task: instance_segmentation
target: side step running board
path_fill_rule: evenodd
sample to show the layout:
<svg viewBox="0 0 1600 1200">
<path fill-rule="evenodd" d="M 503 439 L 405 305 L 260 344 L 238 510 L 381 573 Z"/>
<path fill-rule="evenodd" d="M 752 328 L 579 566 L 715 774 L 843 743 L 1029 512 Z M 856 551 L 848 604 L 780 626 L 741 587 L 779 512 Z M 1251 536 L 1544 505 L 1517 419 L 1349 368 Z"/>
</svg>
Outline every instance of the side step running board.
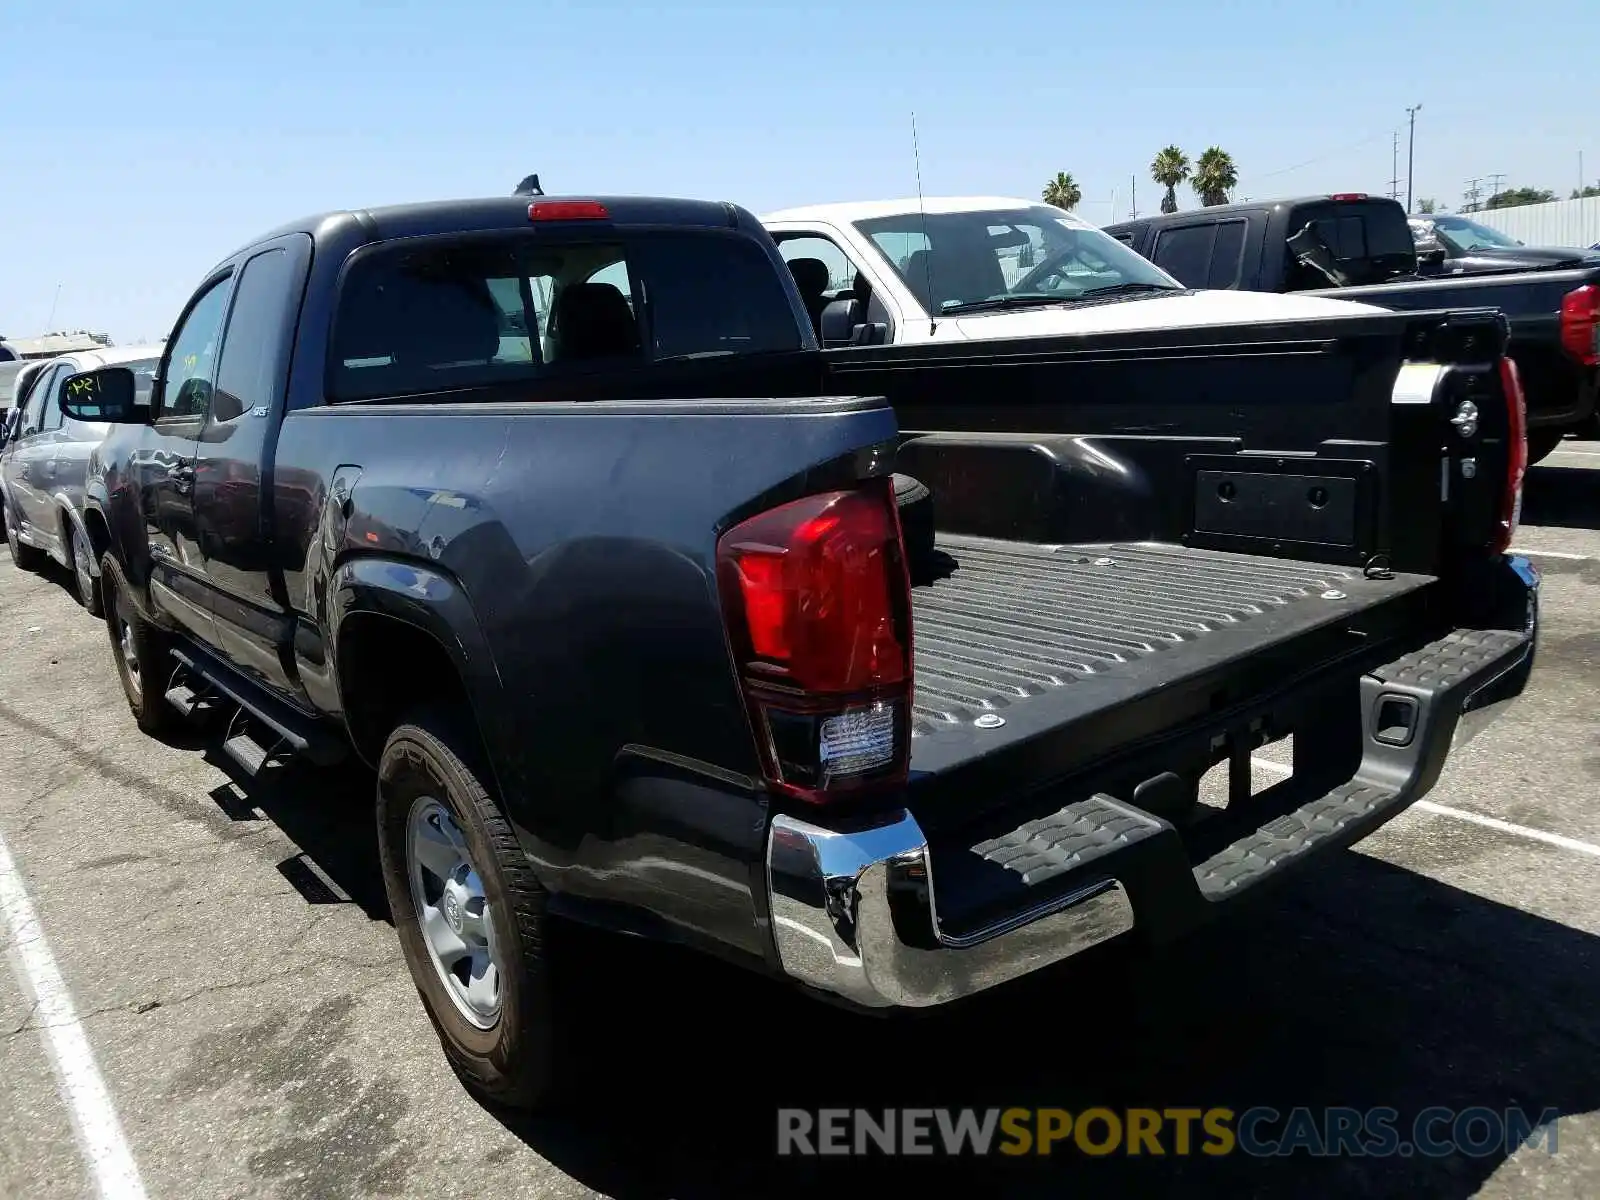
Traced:
<svg viewBox="0 0 1600 1200">
<path fill-rule="evenodd" d="M 183 667 L 175 670 L 173 679 L 165 693 L 165 698 L 168 703 L 185 717 L 192 717 L 211 708 L 213 699 L 208 685 L 199 680 L 199 688 L 183 679 L 182 675 Z"/>
<path fill-rule="evenodd" d="M 292 708 L 228 666 L 199 651 L 186 647 L 171 651 L 182 675 L 167 692 L 167 699 L 181 712 L 189 713 L 216 696 L 231 702 L 240 710 L 231 723 L 222 749 L 249 774 L 255 776 L 269 760 L 302 755 L 318 765 L 330 765 L 343 759 L 346 750 L 340 737 L 315 719 Z"/>
</svg>

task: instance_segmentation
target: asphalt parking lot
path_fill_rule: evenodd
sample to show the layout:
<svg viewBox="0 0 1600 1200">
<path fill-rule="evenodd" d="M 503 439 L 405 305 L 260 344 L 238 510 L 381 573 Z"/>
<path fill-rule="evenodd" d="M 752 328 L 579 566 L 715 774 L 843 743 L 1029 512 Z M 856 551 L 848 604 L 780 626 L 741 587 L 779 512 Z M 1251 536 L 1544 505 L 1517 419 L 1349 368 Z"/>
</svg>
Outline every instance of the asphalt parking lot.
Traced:
<svg viewBox="0 0 1600 1200">
<path fill-rule="evenodd" d="M 1558 1149 L 1435 1158 L 1082 1157 L 941 1165 L 940 1178 L 981 1194 L 1590 1197 L 1600 1194 L 1600 685 L 1600 443 L 1571 443 L 1529 474 L 1520 544 L 1543 571 L 1544 635 L 1532 688 L 1513 713 L 1455 756 L 1428 802 L 1296 882 L 1246 921 L 1217 926 L 1158 959 L 1124 952 L 1081 960 L 947 1012 L 901 1021 L 859 1019 L 675 952 L 569 931 L 565 953 L 582 964 L 572 1033 L 593 1057 L 592 1096 L 581 1114 L 547 1121 L 489 1112 L 470 1098 L 446 1066 L 386 922 L 371 829 L 370 782 L 357 771 L 287 770 L 246 786 L 228 772 L 214 740 L 169 747 L 138 734 L 116 682 L 103 629 L 71 600 L 64 574 L 24 575 L 0 557 L 0 840 L 0 880 L 25 893 L 38 925 L 0 933 L 15 963 L 46 945 L 64 989 L 41 1000 L 19 974 L 0 970 L 0 1197 L 125 1196 L 338 1198 L 364 1196 L 760 1196 L 851 1181 L 852 1168 L 774 1158 L 774 1111 L 788 1105 L 1329 1106 L 1559 1109 Z M 48 1049 L 74 1013 L 107 1091 L 90 1109 L 117 1125 L 77 1122 L 65 1097 L 86 1095 L 82 1059 L 54 1066 Z M 853 1168 L 885 1182 L 917 1176 L 905 1162 Z M 144 1190 L 116 1190 L 126 1148 Z"/>
</svg>

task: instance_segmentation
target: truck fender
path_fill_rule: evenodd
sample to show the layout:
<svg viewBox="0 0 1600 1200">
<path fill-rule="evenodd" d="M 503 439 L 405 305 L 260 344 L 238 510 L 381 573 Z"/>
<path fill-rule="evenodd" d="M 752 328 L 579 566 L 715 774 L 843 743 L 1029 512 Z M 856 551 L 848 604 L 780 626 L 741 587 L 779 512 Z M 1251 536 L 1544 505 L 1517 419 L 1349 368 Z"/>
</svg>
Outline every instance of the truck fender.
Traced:
<svg viewBox="0 0 1600 1200">
<path fill-rule="evenodd" d="M 396 623 L 395 637 L 408 633 L 425 635 L 447 658 L 472 710 L 470 715 L 484 744 L 490 766 L 508 761 L 500 752 L 505 745 L 499 714 L 504 713 L 503 686 L 474 607 L 457 580 L 437 567 L 400 559 L 366 554 L 346 558 L 334 568 L 327 590 L 327 648 L 337 684 L 343 716 L 353 743 L 364 760 L 374 763 L 382 747 L 355 725 L 352 709 L 355 687 L 339 657 L 344 635 L 355 623 L 377 618 Z M 396 709 L 412 702 L 411 697 L 394 697 Z M 503 786 L 512 781 L 495 780 Z"/>
</svg>

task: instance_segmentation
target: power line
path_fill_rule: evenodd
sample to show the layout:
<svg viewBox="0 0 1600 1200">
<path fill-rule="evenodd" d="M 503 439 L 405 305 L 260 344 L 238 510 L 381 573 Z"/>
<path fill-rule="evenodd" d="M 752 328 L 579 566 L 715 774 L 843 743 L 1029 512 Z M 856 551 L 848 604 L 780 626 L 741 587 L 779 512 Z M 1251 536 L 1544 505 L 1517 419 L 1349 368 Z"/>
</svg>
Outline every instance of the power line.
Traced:
<svg viewBox="0 0 1600 1200">
<path fill-rule="evenodd" d="M 1381 138 L 1382 134 L 1379 132 L 1366 137 L 1355 143 L 1326 152 L 1314 158 L 1283 168 L 1268 172 L 1252 173 L 1253 178 L 1264 179 L 1292 172 L 1327 160 L 1341 154 L 1364 147 Z"/>
</svg>

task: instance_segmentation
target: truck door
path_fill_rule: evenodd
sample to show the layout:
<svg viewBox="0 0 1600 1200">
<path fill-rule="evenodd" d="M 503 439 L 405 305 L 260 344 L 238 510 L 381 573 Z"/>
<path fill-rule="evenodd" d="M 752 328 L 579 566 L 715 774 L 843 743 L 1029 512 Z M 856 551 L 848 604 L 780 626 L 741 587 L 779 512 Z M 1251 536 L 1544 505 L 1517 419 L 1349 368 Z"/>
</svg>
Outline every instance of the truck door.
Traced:
<svg viewBox="0 0 1600 1200">
<path fill-rule="evenodd" d="M 208 414 L 196 448 L 194 502 L 196 525 L 217 642 L 233 664 L 279 690 L 295 690 L 288 665 L 294 625 L 274 565 L 268 495 L 262 485 L 281 418 L 296 317 L 313 246 L 309 235 L 293 234 L 262 247 L 243 263 L 234 289 Z"/>
<path fill-rule="evenodd" d="M 231 289 L 231 272 L 213 279 L 194 299 L 169 342 L 158 375 L 154 398 L 156 409 L 151 432 L 132 466 L 143 509 L 150 560 L 150 601 L 204 641 L 216 643 L 195 521 L 194 496 L 196 447 L 209 410 L 222 323 Z"/>
<path fill-rule="evenodd" d="M 51 403 L 67 371 L 61 364 L 51 364 L 43 370 L 30 391 L 17 437 L 7 453 L 5 479 L 14 514 L 30 543 L 48 550 L 45 542 L 51 535 L 50 523 L 46 520 L 50 507 L 46 466 L 50 456 L 49 445 L 48 412 L 54 408 L 57 426 L 60 422 L 59 407 Z"/>
</svg>

